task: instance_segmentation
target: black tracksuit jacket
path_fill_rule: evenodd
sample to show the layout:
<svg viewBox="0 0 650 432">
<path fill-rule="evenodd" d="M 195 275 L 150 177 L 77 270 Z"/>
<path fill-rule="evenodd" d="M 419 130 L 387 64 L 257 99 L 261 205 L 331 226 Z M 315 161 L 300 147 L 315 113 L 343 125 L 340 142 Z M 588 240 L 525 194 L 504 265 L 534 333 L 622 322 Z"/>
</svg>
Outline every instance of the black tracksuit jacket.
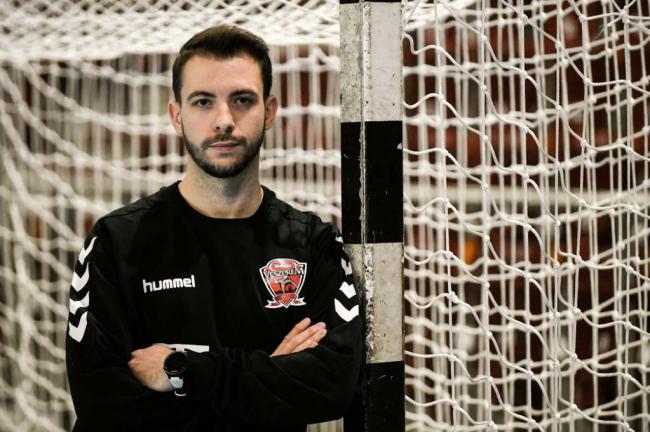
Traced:
<svg viewBox="0 0 650 432">
<path fill-rule="evenodd" d="M 99 219 L 87 238 L 75 264 L 75 272 L 70 291 L 70 312 L 66 345 L 68 378 L 77 417 L 75 431 L 258 431 L 305 431 L 306 425 L 342 416 L 356 390 L 361 360 L 361 328 L 358 299 L 352 286 L 351 267 L 336 229 L 312 214 L 301 212 L 278 199 L 273 192 L 265 188 L 263 201 L 254 216 L 241 219 L 212 219 L 197 212 L 186 203 L 175 184 Z M 188 352 L 188 365 L 185 377 L 186 397 L 179 397 L 172 392 L 160 393 L 147 389 L 135 378 L 127 365 L 132 351 L 160 342 Z M 305 316 L 313 323 L 325 321 L 328 333 L 316 348 L 288 355 L 269 357 L 286 334 Z"/>
</svg>

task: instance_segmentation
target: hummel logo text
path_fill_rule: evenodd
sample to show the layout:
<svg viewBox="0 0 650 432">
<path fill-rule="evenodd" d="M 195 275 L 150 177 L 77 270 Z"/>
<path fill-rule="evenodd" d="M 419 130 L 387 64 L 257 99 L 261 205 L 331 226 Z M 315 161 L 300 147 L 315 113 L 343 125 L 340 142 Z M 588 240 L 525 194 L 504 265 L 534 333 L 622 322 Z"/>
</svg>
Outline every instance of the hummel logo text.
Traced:
<svg viewBox="0 0 650 432">
<path fill-rule="evenodd" d="M 189 278 L 181 278 L 165 279 L 157 281 L 153 281 L 149 282 L 144 279 L 142 281 L 144 293 L 163 290 L 169 289 L 180 288 L 192 288 L 196 287 L 195 282 L 195 276 L 191 274 Z"/>
</svg>

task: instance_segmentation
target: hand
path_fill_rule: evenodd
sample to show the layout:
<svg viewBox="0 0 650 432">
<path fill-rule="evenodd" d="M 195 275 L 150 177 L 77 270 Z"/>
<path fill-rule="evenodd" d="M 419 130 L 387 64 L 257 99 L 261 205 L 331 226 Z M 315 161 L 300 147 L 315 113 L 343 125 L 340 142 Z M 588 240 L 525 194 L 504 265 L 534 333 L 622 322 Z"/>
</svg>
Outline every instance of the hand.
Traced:
<svg viewBox="0 0 650 432">
<path fill-rule="evenodd" d="M 174 390 L 166 374 L 163 369 L 164 359 L 173 351 L 162 345 L 153 345 L 147 348 L 136 350 L 131 353 L 132 357 L 128 364 L 135 377 L 145 386 L 153 390 L 161 392 L 165 392 Z"/>
<path fill-rule="evenodd" d="M 327 334 L 326 325 L 323 321 L 309 327 L 310 322 L 310 318 L 305 318 L 297 324 L 294 327 L 285 337 L 283 340 L 271 355 L 272 356 L 276 356 L 299 352 L 308 348 L 313 348 L 317 346 L 319 341 Z"/>
</svg>

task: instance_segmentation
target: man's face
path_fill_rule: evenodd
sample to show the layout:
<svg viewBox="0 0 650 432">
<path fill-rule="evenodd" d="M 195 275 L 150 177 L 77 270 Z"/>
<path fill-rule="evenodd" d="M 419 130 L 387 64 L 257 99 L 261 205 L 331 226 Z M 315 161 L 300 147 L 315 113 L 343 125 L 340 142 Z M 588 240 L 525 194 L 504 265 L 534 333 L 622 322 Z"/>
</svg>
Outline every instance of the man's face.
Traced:
<svg viewBox="0 0 650 432">
<path fill-rule="evenodd" d="M 183 136 L 187 150 L 194 161 L 203 171 L 212 176 L 222 178 L 235 176 L 244 170 L 258 156 L 265 132 L 272 125 L 277 107 L 277 100 L 272 96 L 263 101 L 263 86 L 259 64 L 249 56 L 242 54 L 231 58 L 222 59 L 197 55 L 189 59 L 184 68 L 182 77 L 181 100 L 180 104 L 175 101 L 170 102 L 169 113 L 177 133 Z"/>
</svg>

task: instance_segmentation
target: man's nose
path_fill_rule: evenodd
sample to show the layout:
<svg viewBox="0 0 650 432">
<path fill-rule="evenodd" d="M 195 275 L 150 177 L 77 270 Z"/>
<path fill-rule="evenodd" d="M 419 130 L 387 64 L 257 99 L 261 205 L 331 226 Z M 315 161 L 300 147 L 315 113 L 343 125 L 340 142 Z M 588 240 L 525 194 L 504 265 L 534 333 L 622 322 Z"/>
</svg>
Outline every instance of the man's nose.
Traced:
<svg viewBox="0 0 650 432">
<path fill-rule="evenodd" d="M 231 112 L 230 107 L 227 103 L 218 103 L 216 106 L 215 113 L 213 121 L 213 129 L 222 133 L 230 133 L 234 128 L 234 120 Z"/>
</svg>

